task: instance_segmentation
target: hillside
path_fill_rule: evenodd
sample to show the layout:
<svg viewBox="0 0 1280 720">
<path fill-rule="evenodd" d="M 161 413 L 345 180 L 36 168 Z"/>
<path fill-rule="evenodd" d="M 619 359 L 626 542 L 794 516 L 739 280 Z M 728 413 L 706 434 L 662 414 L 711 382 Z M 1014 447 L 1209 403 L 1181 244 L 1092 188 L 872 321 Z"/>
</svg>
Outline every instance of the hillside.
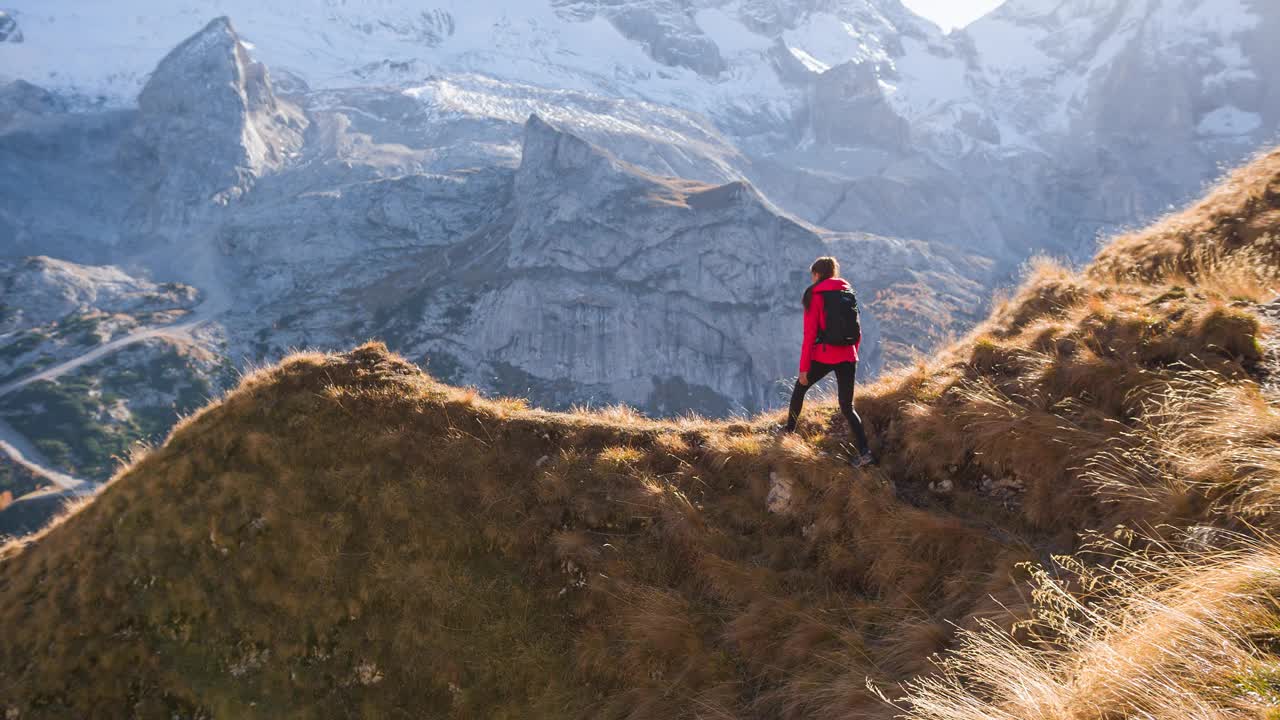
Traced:
<svg viewBox="0 0 1280 720">
<path fill-rule="evenodd" d="M 443 385 L 376 343 L 340 355 L 302 354 L 246 377 L 237 390 L 178 425 L 166 444 L 122 471 L 94 500 L 40 535 L 0 550 L 0 704 L 10 717 L 820 718 L 893 716 L 883 692 L 916 718 L 1262 718 L 1280 708 L 1275 522 L 1280 470 L 1272 321 L 1280 206 L 1280 151 L 1239 171 L 1196 208 L 1113 243 L 1094 266 L 1077 273 L 1046 263 L 974 333 L 936 356 L 860 391 L 859 407 L 885 464 L 865 473 L 839 463 L 831 407 L 809 413 L 795 438 L 767 434 L 776 416 L 736 422 L 647 420 L 624 409 L 560 414 Z"/>
</svg>

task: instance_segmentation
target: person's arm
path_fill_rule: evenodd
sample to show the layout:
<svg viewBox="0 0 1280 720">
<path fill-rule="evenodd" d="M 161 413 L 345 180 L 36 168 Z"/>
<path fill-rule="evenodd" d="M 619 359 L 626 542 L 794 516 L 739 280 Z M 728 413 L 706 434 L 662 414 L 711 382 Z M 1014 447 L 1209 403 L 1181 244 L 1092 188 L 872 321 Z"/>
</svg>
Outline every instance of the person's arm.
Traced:
<svg viewBox="0 0 1280 720">
<path fill-rule="evenodd" d="M 806 375 L 810 369 L 812 348 L 816 341 L 818 330 L 818 318 L 820 297 L 815 292 L 804 314 L 803 326 L 804 330 L 801 357 L 799 370 L 802 376 Z M 808 384 L 804 377 L 802 377 L 802 384 Z"/>
</svg>

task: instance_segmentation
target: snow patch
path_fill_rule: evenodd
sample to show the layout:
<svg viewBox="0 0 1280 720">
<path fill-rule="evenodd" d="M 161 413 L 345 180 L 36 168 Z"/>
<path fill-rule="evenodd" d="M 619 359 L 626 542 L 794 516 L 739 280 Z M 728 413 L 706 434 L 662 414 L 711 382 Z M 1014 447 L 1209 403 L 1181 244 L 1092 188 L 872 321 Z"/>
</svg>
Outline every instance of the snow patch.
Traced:
<svg viewBox="0 0 1280 720">
<path fill-rule="evenodd" d="M 982 65 L 990 71 L 1009 77 L 1039 77 L 1054 66 L 1054 60 L 1037 44 L 1038 34 L 1027 31 L 1025 27 L 1005 20 L 992 17 L 974 24 L 966 30 L 979 50 Z"/>
<path fill-rule="evenodd" d="M 1237 107 L 1229 105 L 1217 109 L 1203 116 L 1197 128 L 1198 135 L 1207 138 L 1237 137 L 1252 134 L 1263 127 L 1263 117 L 1257 113 L 1244 111 Z"/>
<path fill-rule="evenodd" d="M 895 61 L 894 66 L 902 79 L 896 85 L 898 92 L 893 94 L 892 101 L 896 109 L 912 121 L 956 102 L 962 102 L 972 96 L 968 83 L 968 70 L 964 61 L 957 57 L 942 57 L 933 53 L 926 44 L 914 38 L 907 38 L 902 41 L 906 53 Z"/>
<path fill-rule="evenodd" d="M 1182 27 L 1199 34 L 1212 33 L 1228 36 L 1256 29 L 1263 18 L 1253 12 L 1245 0 L 1215 0 L 1211 2 L 1202 2 L 1192 6 L 1189 13 L 1180 16 L 1184 18 Z M 1180 13 L 1181 7 L 1175 11 Z"/>
<path fill-rule="evenodd" d="M 703 33 L 713 41 L 724 56 L 730 57 L 746 53 L 768 51 L 772 46 L 772 40 L 751 30 L 735 17 L 720 8 L 700 9 L 694 16 L 694 20 Z"/>
<path fill-rule="evenodd" d="M 822 64 L 831 67 L 850 61 L 861 62 L 867 61 L 886 62 L 891 59 L 881 44 L 881 40 L 872 33 L 865 33 L 849 22 L 829 13 L 812 13 L 796 29 L 783 32 L 783 38 L 788 47 L 802 51 Z"/>
</svg>

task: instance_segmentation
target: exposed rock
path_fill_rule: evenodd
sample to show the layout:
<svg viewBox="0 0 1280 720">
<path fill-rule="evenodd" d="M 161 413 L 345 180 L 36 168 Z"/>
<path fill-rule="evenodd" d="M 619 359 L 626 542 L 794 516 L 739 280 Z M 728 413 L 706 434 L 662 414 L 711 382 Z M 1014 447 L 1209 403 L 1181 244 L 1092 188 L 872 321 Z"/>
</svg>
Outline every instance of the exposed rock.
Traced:
<svg viewBox="0 0 1280 720">
<path fill-rule="evenodd" d="M 910 139 L 910 128 L 907 121 L 891 107 L 880 86 L 880 74 L 874 64 L 867 62 L 846 62 L 823 73 L 814 81 L 814 98 L 811 109 L 814 136 L 819 143 L 840 146 L 867 146 L 902 151 Z"/>
<path fill-rule="evenodd" d="M 993 484 L 993 489 L 998 490 L 1006 490 L 1016 492 L 1021 492 L 1025 491 L 1025 485 L 1023 481 L 1015 477 L 1005 477 L 997 480 Z"/>
<path fill-rule="evenodd" d="M 4 11 L 0 11 L 0 43 L 22 43 L 25 39 L 16 19 L 9 13 Z"/>
<path fill-rule="evenodd" d="M 1264 334 L 1259 339 L 1262 351 L 1262 359 L 1253 370 L 1254 374 L 1265 387 L 1272 389 L 1280 388 L 1280 334 L 1273 331 Z M 1280 326 L 1280 298 L 1276 298 L 1270 302 L 1262 305 L 1257 308 L 1260 315 L 1264 318 L 1274 327 Z"/>
<path fill-rule="evenodd" d="M 357 684 L 367 687 L 375 685 L 383 681 L 384 675 L 377 665 L 371 661 L 366 660 L 359 663 L 354 670 L 354 679 Z"/>
<path fill-rule="evenodd" d="M 65 100 L 53 93 L 22 80 L 17 80 L 6 85 L 0 86 L 0 132 L 11 126 L 38 121 L 41 116 L 65 112 L 69 109 Z"/>
<path fill-rule="evenodd" d="M 791 514 L 792 495 L 794 480 L 787 475 L 778 471 L 770 471 L 770 487 L 766 502 L 766 507 L 769 512 L 776 514 Z"/>
<path fill-rule="evenodd" d="M 1182 535 L 1183 542 L 1189 551 L 1201 553 L 1209 553 L 1221 550 L 1230 545 L 1233 539 L 1231 533 L 1211 526 L 1198 525 L 1186 529 Z"/>
<path fill-rule="evenodd" d="M 160 284 L 133 277 L 116 267 L 86 266 L 46 257 L 32 257 L 19 260 L 0 260 L 0 284 L 5 300 L 21 299 L 21 305 L 0 303 L 0 333 L 44 327 L 75 313 L 98 311 L 107 315 L 127 315 L 147 314 L 171 310 L 190 310 L 200 301 L 196 289 L 186 285 L 171 283 Z"/>
<path fill-rule="evenodd" d="M 697 26 L 686 14 L 632 5 L 616 5 L 605 10 L 611 23 L 626 37 L 641 44 L 654 59 L 665 65 L 687 68 L 704 76 L 715 76 L 727 70 L 727 64 L 721 56 L 717 45 L 701 33 Z M 670 18 L 677 18 L 680 25 L 677 32 L 672 32 Z M 677 1 L 662 4 L 678 5 Z"/>
<path fill-rule="evenodd" d="M 140 146 L 136 150 L 155 160 L 154 170 L 160 177 L 159 201 L 154 206 L 162 216 L 168 212 L 166 205 L 183 206 L 204 201 L 224 203 L 239 197 L 262 175 L 278 168 L 300 147 L 306 123 L 303 113 L 291 104 L 275 98 L 265 66 L 252 60 L 226 17 L 216 19 L 167 55 L 161 62 L 138 97 Z"/>
<path fill-rule="evenodd" d="M 939 495 L 950 495 L 954 490 L 954 483 L 952 480 L 944 478 L 944 479 L 930 483 L 929 488 L 930 492 Z"/>
</svg>

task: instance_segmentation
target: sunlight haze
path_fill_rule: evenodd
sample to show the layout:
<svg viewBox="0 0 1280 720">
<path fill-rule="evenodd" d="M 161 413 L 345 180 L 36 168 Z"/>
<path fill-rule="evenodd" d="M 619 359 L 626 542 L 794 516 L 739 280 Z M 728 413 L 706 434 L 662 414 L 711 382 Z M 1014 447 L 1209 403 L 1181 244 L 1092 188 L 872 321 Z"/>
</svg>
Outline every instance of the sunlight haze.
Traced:
<svg viewBox="0 0 1280 720">
<path fill-rule="evenodd" d="M 904 0 L 904 4 L 917 13 L 938 24 L 945 31 L 964 27 L 1002 4 L 1004 0 Z"/>
</svg>

